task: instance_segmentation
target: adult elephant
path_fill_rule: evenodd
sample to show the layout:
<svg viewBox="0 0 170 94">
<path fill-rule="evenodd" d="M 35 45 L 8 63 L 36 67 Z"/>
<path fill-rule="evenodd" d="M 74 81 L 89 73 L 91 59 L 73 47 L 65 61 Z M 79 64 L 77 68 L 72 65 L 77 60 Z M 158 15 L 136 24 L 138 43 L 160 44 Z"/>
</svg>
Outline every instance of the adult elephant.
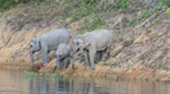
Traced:
<svg viewBox="0 0 170 94">
<path fill-rule="evenodd" d="M 85 59 L 87 63 L 87 68 L 90 69 L 95 69 L 94 65 L 94 61 L 96 53 L 99 51 L 104 51 L 104 54 L 102 56 L 102 60 L 106 60 L 107 57 L 109 57 L 111 48 L 112 48 L 113 39 L 113 35 L 109 30 L 103 29 L 97 29 L 99 30 L 95 30 L 91 32 L 88 32 L 82 35 L 77 35 L 74 40 L 73 42 L 74 46 L 74 51 L 75 53 L 79 51 L 83 51 L 85 58 Z M 74 62 L 73 65 L 74 67 Z"/>
<path fill-rule="evenodd" d="M 30 55 L 32 64 L 33 66 L 34 62 L 33 54 L 38 51 L 41 51 L 42 59 L 43 57 L 44 66 L 47 66 L 48 58 L 48 52 L 52 50 L 56 50 L 59 44 L 64 43 L 68 44 L 70 41 L 71 37 L 71 33 L 65 28 L 60 28 L 62 29 L 58 29 L 44 34 L 39 37 L 33 38 L 30 44 Z"/>
</svg>

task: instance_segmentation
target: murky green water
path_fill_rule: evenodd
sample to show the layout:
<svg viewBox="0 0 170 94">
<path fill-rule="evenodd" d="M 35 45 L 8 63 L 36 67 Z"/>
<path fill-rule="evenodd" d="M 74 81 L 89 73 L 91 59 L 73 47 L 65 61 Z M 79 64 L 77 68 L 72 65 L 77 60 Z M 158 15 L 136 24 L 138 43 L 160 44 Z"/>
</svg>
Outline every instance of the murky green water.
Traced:
<svg viewBox="0 0 170 94">
<path fill-rule="evenodd" d="M 0 74 L 0 94 L 170 94 L 170 84 L 157 83 L 151 82 L 132 82 L 114 81 L 101 79 L 93 80 L 95 79 L 88 80 L 90 79 L 81 78 L 77 78 L 69 80 L 70 79 L 61 80 L 63 79 L 57 79 L 55 80 L 48 76 L 37 76 L 33 78 L 26 78 L 24 72 L 14 71 L 2 71 L 1 69 Z"/>
</svg>

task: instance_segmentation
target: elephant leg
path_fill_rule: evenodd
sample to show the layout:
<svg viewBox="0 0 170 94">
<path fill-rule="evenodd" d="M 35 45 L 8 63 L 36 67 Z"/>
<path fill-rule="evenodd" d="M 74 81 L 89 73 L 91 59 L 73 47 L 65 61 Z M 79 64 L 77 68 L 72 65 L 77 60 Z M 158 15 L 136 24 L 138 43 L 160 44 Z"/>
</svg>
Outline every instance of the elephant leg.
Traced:
<svg viewBox="0 0 170 94">
<path fill-rule="evenodd" d="M 43 60 L 45 68 L 47 66 L 48 58 L 47 51 L 47 47 L 43 47 L 41 50 L 41 53 Z"/>
<path fill-rule="evenodd" d="M 56 64 L 53 70 L 54 73 L 57 69 L 58 66 L 59 68 L 59 60 L 56 60 Z"/>
<path fill-rule="evenodd" d="M 106 50 L 103 55 L 102 57 L 102 61 L 105 61 L 109 58 L 110 54 L 110 49 L 108 48 L 106 48 Z"/>
<path fill-rule="evenodd" d="M 74 58 L 73 57 L 72 62 L 72 69 L 75 69 L 74 61 L 75 62 Z"/>
<path fill-rule="evenodd" d="M 59 63 L 60 70 L 64 69 L 63 68 L 63 61 Z"/>
<path fill-rule="evenodd" d="M 65 70 L 67 66 L 68 62 L 68 58 L 66 58 L 65 57 L 64 62 L 63 70 Z"/>
<path fill-rule="evenodd" d="M 89 54 L 86 50 L 84 53 L 85 59 L 86 65 L 87 63 L 87 68 L 90 69 L 90 65 Z"/>
<path fill-rule="evenodd" d="M 89 52 L 90 64 L 90 69 L 95 69 L 94 62 L 96 51 L 94 50 L 90 50 Z"/>
<path fill-rule="evenodd" d="M 95 61 L 96 62 L 100 61 L 103 55 L 103 51 L 99 51 L 97 52 L 95 58 L 96 56 Z"/>
<path fill-rule="evenodd" d="M 57 69 L 57 66 L 55 66 L 53 70 L 53 74 Z"/>
<path fill-rule="evenodd" d="M 72 65 L 72 69 L 75 69 L 75 64 L 74 64 L 76 59 L 76 55 L 74 54 L 75 55 L 71 56 L 72 60 L 71 61 Z"/>
</svg>

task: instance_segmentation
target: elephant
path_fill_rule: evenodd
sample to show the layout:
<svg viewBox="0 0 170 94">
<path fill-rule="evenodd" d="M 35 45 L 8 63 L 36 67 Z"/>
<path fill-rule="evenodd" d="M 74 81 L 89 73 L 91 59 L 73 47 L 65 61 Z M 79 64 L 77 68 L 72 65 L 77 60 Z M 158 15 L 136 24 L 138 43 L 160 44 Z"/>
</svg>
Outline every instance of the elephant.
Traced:
<svg viewBox="0 0 170 94">
<path fill-rule="evenodd" d="M 54 73 L 58 66 L 59 66 L 61 70 L 65 70 L 68 64 L 70 59 L 71 59 L 71 46 L 69 44 L 61 43 L 58 47 L 56 51 L 56 64 L 54 70 L 53 71 Z"/>
<path fill-rule="evenodd" d="M 95 69 L 94 64 L 95 59 L 95 55 L 100 51 L 104 51 L 103 55 L 102 56 L 102 60 L 106 60 L 110 55 L 110 51 L 112 47 L 113 41 L 113 35 L 109 30 L 103 29 L 98 29 L 91 32 L 88 32 L 82 35 L 78 35 L 74 38 L 73 43 L 74 47 L 74 51 L 75 53 L 79 51 L 82 51 L 84 54 L 85 60 L 87 64 L 87 68 L 90 69 Z M 74 61 L 73 64 L 74 66 Z"/>
<path fill-rule="evenodd" d="M 70 41 L 72 37 L 71 33 L 65 28 L 59 28 L 61 29 L 57 29 L 50 32 L 48 32 L 38 37 L 36 37 L 31 40 L 30 47 L 30 54 L 32 65 L 34 65 L 34 61 L 33 54 L 36 52 L 40 51 L 41 53 L 41 54 L 43 61 L 44 66 L 47 66 L 48 58 L 48 52 L 53 51 L 51 50 L 56 50 L 59 44 L 64 43 L 68 44 Z"/>
</svg>

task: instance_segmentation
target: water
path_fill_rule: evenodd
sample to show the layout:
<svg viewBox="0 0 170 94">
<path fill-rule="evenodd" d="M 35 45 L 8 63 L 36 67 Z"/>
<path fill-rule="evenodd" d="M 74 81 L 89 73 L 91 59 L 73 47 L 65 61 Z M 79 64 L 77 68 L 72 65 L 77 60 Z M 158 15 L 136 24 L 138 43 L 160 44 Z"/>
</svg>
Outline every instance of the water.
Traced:
<svg viewBox="0 0 170 94">
<path fill-rule="evenodd" d="M 151 82 L 141 82 L 133 81 L 129 82 L 125 81 L 116 81 L 101 79 L 93 79 L 77 78 L 69 80 L 70 79 L 64 80 L 59 79 L 55 80 L 49 77 L 45 76 L 39 76 L 35 78 L 26 78 L 24 72 L 18 71 L 2 71 L 1 69 L 0 74 L 0 94 L 170 94 L 170 84 L 157 83 Z"/>
</svg>

